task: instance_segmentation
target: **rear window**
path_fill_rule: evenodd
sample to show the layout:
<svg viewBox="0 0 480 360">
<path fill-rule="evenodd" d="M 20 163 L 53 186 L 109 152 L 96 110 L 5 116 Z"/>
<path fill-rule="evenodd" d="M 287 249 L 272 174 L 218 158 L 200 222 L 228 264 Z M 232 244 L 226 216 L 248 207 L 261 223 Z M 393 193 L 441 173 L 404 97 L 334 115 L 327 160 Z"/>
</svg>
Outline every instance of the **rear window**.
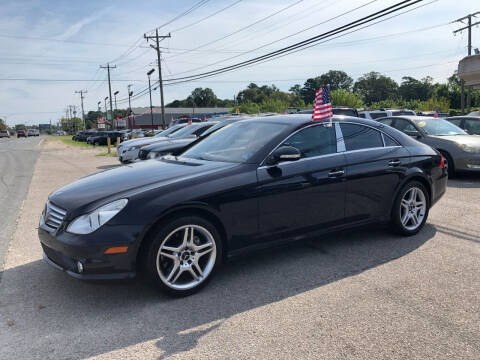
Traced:
<svg viewBox="0 0 480 360">
<path fill-rule="evenodd" d="M 376 119 L 378 118 L 387 116 L 387 113 L 383 112 L 377 112 L 375 113 L 370 113 L 370 115 L 372 119 Z"/>
<path fill-rule="evenodd" d="M 369 127 L 364 126 L 355 124 L 340 124 L 340 125 L 344 140 L 346 149 L 348 151 L 358 150 L 379 147 L 383 147 L 383 142 L 381 133 L 378 131 Z"/>
<path fill-rule="evenodd" d="M 416 115 L 414 111 L 404 110 L 406 111 L 392 111 L 392 116 L 410 115 Z"/>
<path fill-rule="evenodd" d="M 355 117 L 357 116 L 357 111 L 356 111 L 352 109 L 335 109 L 334 107 L 333 112 L 333 114 L 338 115 L 352 116 Z"/>
</svg>

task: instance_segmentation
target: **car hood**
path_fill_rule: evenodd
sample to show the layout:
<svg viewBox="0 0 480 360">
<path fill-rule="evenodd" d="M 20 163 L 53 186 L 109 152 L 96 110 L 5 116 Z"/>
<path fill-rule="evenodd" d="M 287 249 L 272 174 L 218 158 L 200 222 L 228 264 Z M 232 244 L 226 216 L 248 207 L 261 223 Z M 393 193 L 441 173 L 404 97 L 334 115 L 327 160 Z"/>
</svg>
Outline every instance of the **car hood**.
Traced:
<svg viewBox="0 0 480 360">
<path fill-rule="evenodd" d="M 454 142 L 471 146 L 480 147 L 480 136 L 476 135 L 449 135 L 447 136 L 431 136 L 432 138 L 450 141 Z"/>
<path fill-rule="evenodd" d="M 159 151 L 168 149 L 173 147 L 174 148 L 186 146 L 193 142 L 197 140 L 196 138 L 194 139 L 190 138 L 186 139 L 171 140 L 163 141 L 160 143 L 156 143 L 148 145 L 143 148 L 144 150 L 153 151 Z"/>
<path fill-rule="evenodd" d="M 168 140 L 168 138 L 166 137 L 143 137 L 145 138 L 134 139 L 128 140 L 121 143 L 121 147 L 128 147 L 141 145 L 155 143 L 155 142 Z"/>
<path fill-rule="evenodd" d="M 49 196 L 49 200 L 56 205 L 66 210 L 70 215 L 90 211 L 104 204 L 124 197 L 128 197 L 140 192 L 145 191 L 185 180 L 230 168 L 239 165 L 234 163 L 217 162 L 178 158 L 171 156 L 167 156 L 161 159 L 145 161 L 119 167 L 87 176 L 71 183 L 55 191 Z"/>
</svg>

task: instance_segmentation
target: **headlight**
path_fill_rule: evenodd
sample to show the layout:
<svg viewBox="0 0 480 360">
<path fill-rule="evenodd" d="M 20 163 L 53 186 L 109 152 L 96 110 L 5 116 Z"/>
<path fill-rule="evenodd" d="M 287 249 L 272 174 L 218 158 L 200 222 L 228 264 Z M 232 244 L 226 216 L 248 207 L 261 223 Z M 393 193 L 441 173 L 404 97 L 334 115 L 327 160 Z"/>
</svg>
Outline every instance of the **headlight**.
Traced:
<svg viewBox="0 0 480 360">
<path fill-rule="evenodd" d="M 479 147 L 475 147 L 468 145 L 460 143 L 455 143 L 457 146 L 458 147 L 462 150 L 469 153 L 480 153 L 480 149 Z"/>
<path fill-rule="evenodd" d="M 127 205 L 128 201 L 127 199 L 120 199 L 103 206 L 99 208 L 88 214 L 80 216 L 71 222 L 67 229 L 67 232 L 78 234 L 88 234 L 96 230 L 107 222 L 112 218 L 119 212 Z"/>
<path fill-rule="evenodd" d="M 133 146 L 128 149 L 128 151 L 139 149 L 145 146 L 149 145 L 150 144 L 140 144 L 142 145 Z"/>
</svg>

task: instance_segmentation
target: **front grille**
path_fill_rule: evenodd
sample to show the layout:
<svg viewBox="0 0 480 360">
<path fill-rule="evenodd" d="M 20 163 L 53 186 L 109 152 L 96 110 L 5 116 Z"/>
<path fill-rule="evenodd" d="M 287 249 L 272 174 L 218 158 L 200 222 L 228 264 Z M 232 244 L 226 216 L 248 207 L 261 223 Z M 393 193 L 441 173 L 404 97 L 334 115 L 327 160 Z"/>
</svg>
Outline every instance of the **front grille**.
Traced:
<svg viewBox="0 0 480 360">
<path fill-rule="evenodd" d="M 59 228 L 63 221 L 66 215 L 66 211 L 54 205 L 49 201 L 48 200 L 45 209 L 45 216 L 44 221 L 47 226 L 55 230 Z"/>
</svg>

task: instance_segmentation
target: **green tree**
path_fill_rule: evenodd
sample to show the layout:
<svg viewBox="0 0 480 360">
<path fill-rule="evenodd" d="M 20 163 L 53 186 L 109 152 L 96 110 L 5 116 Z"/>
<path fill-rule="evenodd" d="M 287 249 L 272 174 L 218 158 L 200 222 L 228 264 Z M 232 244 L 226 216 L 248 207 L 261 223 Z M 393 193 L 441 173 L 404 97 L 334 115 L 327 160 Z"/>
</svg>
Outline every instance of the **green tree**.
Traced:
<svg viewBox="0 0 480 360">
<path fill-rule="evenodd" d="M 340 89 L 331 91 L 331 101 L 333 106 L 345 106 L 353 108 L 360 108 L 364 106 L 362 97 L 360 94 L 352 92 L 347 90 Z"/>
<path fill-rule="evenodd" d="M 433 94 L 434 90 L 434 86 L 432 83 L 433 79 L 429 76 L 426 77 L 421 80 L 418 80 L 412 77 L 407 76 L 402 78 L 402 82 L 398 89 L 398 92 L 401 97 L 406 100 L 419 99 L 417 100 L 425 101 L 430 98 Z"/>
<path fill-rule="evenodd" d="M 354 85 L 353 90 L 360 93 L 365 100 L 365 104 L 369 105 L 374 102 L 376 102 L 388 99 L 395 99 L 397 96 L 398 84 L 392 79 L 377 72 L 372 71 L 364 75 L 357 80 Z"/>
<path fill-rule="evenodd" d="M 215 106 L 217 102 L 217 98 L 212 89 L 208 88 L 202 89 L 204 88 L 197 88 L 192 91 L 191 95 L 187 98 L 187 102 L 191 103 L 197 107 L 213 107 Z"/>
<path fill-rule="evenodd" d="M 251 101 L 246 101 L 239 105 L 239 110 L 241 113 L 250 114 L 255 114 L 260 112 L 260 108 L 259 105 Z M 234 111 L 235 111 L 235 109 L 231 110 Z"/>
<path fill-rule="evenodd" d="M 6 130 L 7 128 L 7 127 L 4 120 L 0 118 L 0 130 Z"/>
<path fill-rule="evenodd" d="M 316 91 L 321 87 L 329 85 L 331 90 L 337 90 L 341 89 L 346 90 L 350 90 L 353 82 L 353 79 L 349 76 L 345 72 L 336 70 L 331 70 L 326 73 L 314 78 L 310 78 L 305 81 L 303 88 L 300 89 L 300 94 L 306 104 L 313 103 L 315 96 Z"/>
</svg>

